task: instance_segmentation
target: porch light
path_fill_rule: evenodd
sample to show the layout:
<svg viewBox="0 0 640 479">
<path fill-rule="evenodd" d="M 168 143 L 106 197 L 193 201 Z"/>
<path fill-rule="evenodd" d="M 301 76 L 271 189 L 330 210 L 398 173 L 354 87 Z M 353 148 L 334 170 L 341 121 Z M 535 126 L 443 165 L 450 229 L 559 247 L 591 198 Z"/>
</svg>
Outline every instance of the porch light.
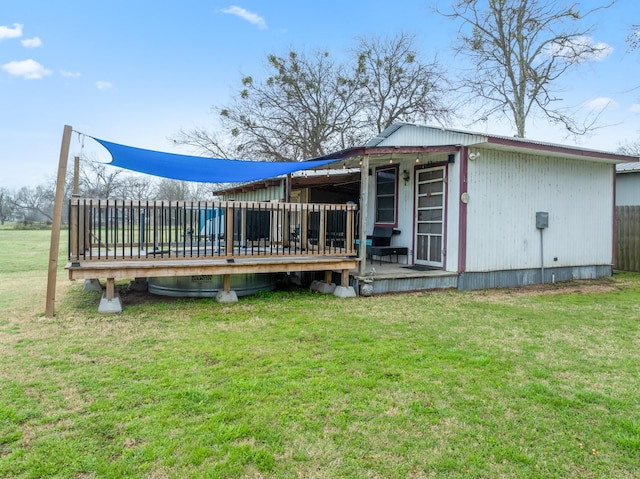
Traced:
<svg viewBox="0 0 640 479">
<path fill-rule="evenodd" d="M 402 174 L 402 177 L 404 181 L 404 182 L 406 186 L 410 178 L 410 174 L 408 170 L 404 170 Z"/>
</svg>

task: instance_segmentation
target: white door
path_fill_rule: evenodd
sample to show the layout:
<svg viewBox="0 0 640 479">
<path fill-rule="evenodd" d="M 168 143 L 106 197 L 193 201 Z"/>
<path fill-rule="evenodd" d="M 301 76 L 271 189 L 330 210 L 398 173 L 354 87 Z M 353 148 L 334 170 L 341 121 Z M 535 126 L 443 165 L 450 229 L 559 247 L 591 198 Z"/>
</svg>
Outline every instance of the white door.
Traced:
<svg viewBox="0 0 640 479">
<path fill-rule="evenodd" d="M 416 170 L 416 181 L 415 248 L 415 263 L 423 265 L 442 268 L 443 264 L 443 238 L 445 213 L 444 209 L 445 171 L 444 167 Z"/>
</svg>

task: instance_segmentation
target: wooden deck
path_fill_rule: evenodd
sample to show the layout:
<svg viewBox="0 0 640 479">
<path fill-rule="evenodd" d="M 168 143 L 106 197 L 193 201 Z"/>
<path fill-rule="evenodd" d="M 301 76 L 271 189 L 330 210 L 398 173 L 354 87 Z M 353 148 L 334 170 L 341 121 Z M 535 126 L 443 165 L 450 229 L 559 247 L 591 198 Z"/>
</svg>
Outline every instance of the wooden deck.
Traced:
<svg viewBox="0 0 640 479">
<path fill-rule="evenodd" d="M 110 302 L 115 296 L 114 280 L 131 278 L 219 275 L 224 277 L 224 293 L 230 293 L 231 275 L 253 273 L 275 273 L 324 271 L 327 281 L 338 271 L 342 287 L 349 288 L 349 271 L 356 268 L 357 264 L 354 236 L 356 206 L 351 204 L 308 204 L 268 202 L 214 201 L 210 202 L 101 200 L 73 197 L 70 202 L 69 256 L 66 267 L 70 280 L 107 279 L 105 299 Z"/>
<path fill-rule="evenodd" d="M 422 269 L 400 263 L 384 263 L 380 264 L 377 262 L 374 264 L 368 264 L 367 271 L 370 273 L 363 276 L 359 275 L 357 270 L 349 271 L 354 281 L 358 285 L 367 280 L 373 279 L 373 295 L 380 294 L 419 291 L 425 291 L 439 289 L 457 288 L 459 274 L 455 272 L 451 272 L 435 269 Z"/>
<path fill-rule="evenodd" d="M 75 198 L 70 203 L 69 257 L 66 267 L 70 280 L 106 280 L 105 300 L 109 302 L 115 298 L 115 279 L 217 275 L 224 278 L 223 292 L 230 293 L 231 275 L 259 273 L 289 273 L 324 272 L 324 283 L 336 283 L 345 289 L 359 291 L 360 284 L 373 282 L 373 294 L 457 287 L 458 274 L 450 272 L 420 269 L 400 263 L 373 263 L 366 267 L 367 275 L 359 276 L 355 232 L 355 205 L 308 205 L 277 203 L 231 202 L 194 203 L 190 202 L 143 202 L 94 200 Z"/>
<path fill-rule="evenodd" d="M 112 278 L 116 279 L 145 277 L 236 274 L 314 271 L 346 271 L 355 270 L 357 263 L 357 259 L 342 256 L 328 257 L 306 256 L 274 257 L 270 256 L 254 257 L 249 256 L 230 259 L 187 259 L 139 260 L 121 260 L 78 262 L 71 262 L 66 265 L 70 280 L 102 278 Z"/>
</svg>

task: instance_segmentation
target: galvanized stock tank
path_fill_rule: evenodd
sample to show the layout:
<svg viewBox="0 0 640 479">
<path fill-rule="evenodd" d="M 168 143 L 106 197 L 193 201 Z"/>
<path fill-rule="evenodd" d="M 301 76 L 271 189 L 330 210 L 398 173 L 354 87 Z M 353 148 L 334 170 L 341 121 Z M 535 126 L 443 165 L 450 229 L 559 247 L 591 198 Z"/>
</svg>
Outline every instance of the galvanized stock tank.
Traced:
<svg viewBox="0 0 640 479">
<path fill-rule="evenodd" d="M 148 279 L 148 290 L 153 294 L 176 297 L 215 297 L 218 292 L 223 289 L 223 275 L 199 275 L 195 276 L 157 277 Z M 243 296 L 251 295 L 263 290 L 270 291 L 276 289 L 276 275 L 271 273 L 251 273 L 249 274 L 243 274 L 231 275 L 231 289 L 235 291 L 238 297 Z"/>
</svg>

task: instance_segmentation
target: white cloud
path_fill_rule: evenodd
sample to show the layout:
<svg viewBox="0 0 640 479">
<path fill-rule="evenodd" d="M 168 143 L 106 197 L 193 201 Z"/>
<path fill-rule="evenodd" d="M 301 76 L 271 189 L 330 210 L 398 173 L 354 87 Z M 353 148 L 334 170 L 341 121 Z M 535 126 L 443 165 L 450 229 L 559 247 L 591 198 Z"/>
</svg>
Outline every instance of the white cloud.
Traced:
<svg viewBox="0 0 640 479">
<path fill-rule="evenodd" d="M 107 90 L 111 88 L 112 88 L 112 83 L 111 83 L 107 81 L 97 81 L 96 84 L 95 83 L 97 89 L 102 90 Z"/>
<path fill-rule="evenodd" d="M 549 54 L 558 57 L 572 57 L 579 56 L 582 61 L 603 60 L 613 53 L 613 47 L 606 43 L 602 42 L 595 43 L 592 37 L 586 36 L 580 36 L 570 40 L 566 44 L 554 43 L 548 49 Z"/>
<path fill-rule="evenodd" d="M 35 37 L 33 38 L 21 40 L 23 47 L 28 48 L 36 48 L 41 46 L 42 42 L 40 38 L 39 37 Z"/>
<path fill-rule="evenodd" d="M 629 109 L 632 113 L 640 113 L 640 103 L 635 103 L 637 104 L 633 104 Z"/>
<path fill-rule="evenodd" d="M 60 75 L 67 78 L 76 78 L 81 76 L 82 75 L 78 72 L 73 72 L 62 70 L 60 70 Z"/>
<path fill-rule="evenodd" d="M 619 104 L 612 99 L 607 97 L 600 97 L 592 99 L 586 102 L 585 105 L 589 110 L 595 111 L 614 110 L 619 108 Z"/>
<path fill-rule="evenodd" d="M 614 50 L 613 46 L 603 42 L 599 42 L 592 45 L 596 50 L 591 56 L 591 58 L 597 61 L 603 60 L 612 54 Z"/>
<path fill-rule="evenodd" d="M 21 61 L 13 61 L 3 65 L 2 69 L 12 75 L 24 77 L 26 79 L 40 79 L 51 74 L 51 71 L 47 70 L 39 63 L 32 59 Z"/>
<path fill-rule="evenodd" d="M 247 11 L 246 9 L 236 6 L 231 6 L 228 8 L 220 10 L 224 13 L 235 15 L 257 26 L 261 29 L 266 29 L 267 27 L 266 20 L 265 22 L 264 18 L 255 13 Z"/>
<path fill-rule="evenodd" d="M 6 26 L 0 26 L 0 40 L 5 39 L 14 38 L 18 38 L 22 36 L 22 31 L 23 25 L 17 23 L 13 23 L 13 28 Z"/>
</svg>

